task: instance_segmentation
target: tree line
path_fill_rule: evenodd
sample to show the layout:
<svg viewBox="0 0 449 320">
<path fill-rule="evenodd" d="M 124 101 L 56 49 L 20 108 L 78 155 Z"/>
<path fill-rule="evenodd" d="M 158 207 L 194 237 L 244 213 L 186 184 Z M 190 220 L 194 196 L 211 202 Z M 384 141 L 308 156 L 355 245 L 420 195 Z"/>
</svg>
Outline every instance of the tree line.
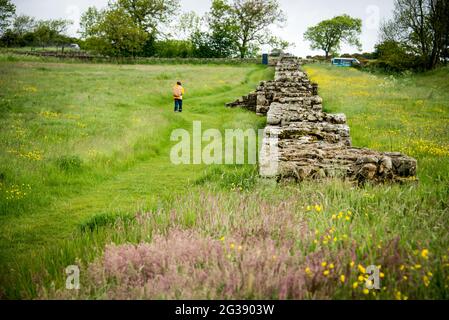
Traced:
<svg viewBox="0 0 449 320">
<path fill-rule="evenodd" d="M 110 3 L 103 11 L 91 6 L 81 17 L 81 37 L 86 43 L 87 48 L 105 55 L 116 56 L 145 56 L 218 58 L 233 57 L 247 58 L 257 54 L 261 46 L 266 44 L 283 49 L 289 44 L 271 35 L 268 29 L 272 24 L 280 24 L 286 20 L 277 0 L 213 0 L 209 11 L 202 18 L 192 11 L 179 15 L 182 9 L 179 0 L 118 0 Z M 171 25 L 169 21 L 177 21 Z"/>
<path fill-rule="evenodd" d="M 0 43 L 4 46 L 45 46 L 49 44 L 63 46 L 68 43 L 78 43 L 86 50 L 113 57 L 177 57 L 220 58 L 237 57 L 244 58 L 256 56 L 263 45 L 269 46 L 275 51 L 282 51 L 289 47 L 289 43 L 273 35 L 269 29 L 274 25 L 282 27 L 286 21 L 286 17 L 277 0 L 212 0 L 210 8 L 202 17 L 193 12 L 184 12 L 179 0 L 111 0 L 105 9 L 90 7 L 82 14 L 79 33 L 80 39 L 68 37 L 65 33 L 71 22 L 66 20 L 52 20 L 36 21 L 33 17 L 15 15 L 15 7 L 10 0 L 0 0 Z M 391 71 L 416 70 L 429 70 L 449 61 L 449 0 L 396 0 L 392 19 L 381 26 L 379 43 L 375 46 L 375 52 L 362 55 L 375 60 L 371 65 Z M 313 50 L 323 50 L 325 59 L 338 55 L 342 43 L 347 43 L 361 50 L 360 36 L 362 31 L 362 20 L 344 14 L 310 27 L 304 34 L 304 38 Z"/>
<path fill-rule="evenodd" d="M 0 41 L 3 46 L 14 47 L 18 46 L 55 45 L 71 42 L 79 43 L 83 49 L 103 55 L 114 57 L 134 57 L 138 56 L 220 58 L 236 57 L 245 58 L 252 57 L 258 54 L 262 45 L 268 45 L 275 49 L 282 50 L 288 47 L 288 43 L 271 34 L 269 26 L 280 25 L 285 21 L 285 16 L 277 0 L 212 0 L 210 10 L 202 17 L 193 12 L 183 13 L 180 0 L 114 0 L 109 2 L 106 8 L 89 7 L 82 15 L 79 29 L 80 39 L 71 38 L 63 35 L 71 22 L 66 20 L 35 21 L 31 16 L 15 16 L 15 7 L 9 0 L 0 0 L 0 9 L 4 14 L 4 24 L 0 27 L 1 37 Z"/>
<path fill-rule="evenodd" d="M 0 0 L 0 44 L 7 47 L 43 46 L 44 47 L 50 45 L 59 46 L 63 47 L 71 43 L 76 43 L 77 39 L 67 36 L 66 32 L 68 28 L 72 23 L 71 21 L 62 19 L 44 20 L 36 20 L 35 18 L 25 15 L 16 15 L 16 10 L 15 5 L 8 0 Z"/>
<path fill-rule="evenodd" d="M 376 45 L 374 53 L 369 56 L 376 61 L 370 65 L 388 71 L 421 70 L 431 70 L 449 61 L 449 0 L 395 0 L 395 7 L 392 19 L 383 23 L 381 27 L 379 43 Z M 308 28 L 303 38 L 311 43 L 311 48 L 323 50 L 325 54 L 325 59 L 337 55 L 341 44 L 345 43 L 355 46 L 360 50 L 361 44 L 359 38 L 362 31 L 362 20 L 345 15 L 341 15 L 321 22 L 315 26 Z"/>
</svg>

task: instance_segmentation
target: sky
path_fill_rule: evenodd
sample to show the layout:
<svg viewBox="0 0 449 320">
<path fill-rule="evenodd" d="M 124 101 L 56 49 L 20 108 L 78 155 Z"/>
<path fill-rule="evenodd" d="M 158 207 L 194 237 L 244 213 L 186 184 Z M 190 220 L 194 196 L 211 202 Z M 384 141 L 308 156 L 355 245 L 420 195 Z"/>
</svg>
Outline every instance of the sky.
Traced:
<svg viewBox="0 0 449 320">
<path fill-rule="evenodd" d="M 310 44 L 303 39 L 303 35 L 308 27 L 315 25 L 321 21 L 341 14 L 345 14 L 362 19 L 363 25 L 361 40 L 364 52 L 374 51 L 374 46 L 377 42 L 380 23 L 384 20 L 391 18 L 395 0 L 279 0 L 282 8 L 287 17 L 287 22 L 284 28 L 272 27 L 272 33 L 293 44 L 288 51 L 298 56 L 304 57 L 308 55 L 323 54 L 319 51 L 310 50 Z M 50 19 L 61 18 L 73 20 L 74 23 L 68 31 L 70 35 L 77 35 L 80 16 L 89 6 L 95 6 L 101 8 L 107 5 L 108 0 L 12 0 L 17 9 L 17 14 L 25 14 L 41 19 Z M 211 0 L 181 0 L 180 12 L 194 11 L 200 15 L 204 14 L 210 7 Z M 343 44 L 341 53 L 355 53 L 358 49 Z M 267 47 L 262 49 L 267 52 Z"/>
</svg>

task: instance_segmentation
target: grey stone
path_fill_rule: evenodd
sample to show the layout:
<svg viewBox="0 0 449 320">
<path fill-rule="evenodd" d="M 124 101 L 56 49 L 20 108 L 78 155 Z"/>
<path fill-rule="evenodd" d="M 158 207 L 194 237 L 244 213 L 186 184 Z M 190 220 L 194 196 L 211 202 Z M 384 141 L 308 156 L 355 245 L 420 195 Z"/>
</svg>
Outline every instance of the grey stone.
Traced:
<svg viewBox="0 0 449 320">
<path fill-rule="evenodd" d="M 265 177 L 301 181 L 305 179 L 321 179 L 327 177 L 339 177 L 357 181 L 363 183 L 367 181 L 380 182 L 402 182 L 416 179 L 417 164 L 416 160 L 400 153 L 394 152 L 379 152 L 362 148 L 351 147 L 350 129 L 347 124 L 347 120 L 345 114 L 330 114 L 323 112 L 322 104 L 323 100 L 318 94 L 318 84 L 311 84 L 306 73 L 300 70 L 301 61 L 293 56 L 283 56 L 276 65 L 275 81 L 261 82 L 256 92 L 252 93 L 233 103 L 227 105 L 231 107 L 243 107 L 254 111 L 260 115 L 266 115 L 268 125 L 265 129 L 260 156 L 260 176 Z"/>
</svg>

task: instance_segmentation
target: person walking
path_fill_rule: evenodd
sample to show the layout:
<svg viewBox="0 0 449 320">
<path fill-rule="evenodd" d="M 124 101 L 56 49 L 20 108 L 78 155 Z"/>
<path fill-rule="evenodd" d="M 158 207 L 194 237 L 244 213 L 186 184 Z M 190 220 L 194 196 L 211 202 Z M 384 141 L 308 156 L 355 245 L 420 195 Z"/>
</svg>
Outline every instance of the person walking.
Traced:
<svg viewBox="0 0 449 320">
<path fill-rule="evenodd" d="M 173 94 L 175 106 L 175 112 L 182 112 L 183 102 L 183 96 L 185 92 L 184 87 L 183 89 L 182 84 L 179 80 L 176 85 L 173 88 Z"/>
</svg>

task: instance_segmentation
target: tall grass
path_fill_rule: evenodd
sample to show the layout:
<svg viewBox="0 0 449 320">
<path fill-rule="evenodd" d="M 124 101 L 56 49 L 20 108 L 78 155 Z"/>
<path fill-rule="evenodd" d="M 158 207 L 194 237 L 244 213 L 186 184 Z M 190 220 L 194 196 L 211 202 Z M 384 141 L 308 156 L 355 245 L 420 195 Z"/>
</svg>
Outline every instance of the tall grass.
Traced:
<svg viewBox="0 0 449 320">
<path fill-rule="evenodd" d="M 413 203 L 427 192 L 417 185 L 404 189 L 400 186 L 392 186 L 388 191 L 382 186 L 368 186 L 362 191 L 350 184 L 337 181 L 323 181 L 318 194 L 316 182 L 307 182 L 302 185 L 274 185 L 267 181 L 261 181 L 251 192 L 227 191 L 213 184 L 207 184 L 208 191 L 198 187 L 183 196 L 168 200 L 150 212 L 137 213 L 132 220 L 119 220 L 110 228 L 99 228 L 76 236 L 73 243 L 63 246 L 64 250 L 80 252 L 93 238 L 109 244 L 101 255 L 101 245 L 94 250 L 88 263 L 76 262 L 81 265 L 82 289 L 76 293 L 64 289 L 61 269 L 53 271 L 60 283 L 42 288 L 38 291 L 41 298 L 138 299 L 180 298 L 185 299 L 329 299 L 333 298 L 382 299 L 446 299 L 449 273 L 447 255 L 448 243 L 443 225 L 448 219 L 438 207 L 433 210 L 413 208 Z M 370 264 L 380 267 L 381 290 L 365 290 L 366 269 Z M 52 254 L 42 257 L 42 267 L 47 265 Z M 396 195 L 402 193 L 402 205 L 398 206 Z M 441 237 L 430 240 L 429 232 Z M 430 203 L 423 203 L 423 207 L 429 208 Z"/>
<path fill-rule="evenodd" d="M 201 120 L 212 128 L 232 128 L 241 123 L 251 128 L 264 120 L 248 112 L 233 112 L 224 108 L 224 104 L 247 92 L 263 78 L 269 78 L 273 71 L 256 65 L 228 66 L 183 66 L 182 70 L 175 66 L 126 66 L 2 61 L 0 65 L 1 98 L 0 103 L 1 143 L 0 160 L 0 192 L 1 250 L 2 287 L 20 293 L 20 286 L 16 286 L 16 273 L 10 271 L 10 266 L 28 260 L 33 261 L 33 255 L 38 255 L 41 248 L 57 245 L 58 241 L 69 238 L 80 222 L 89 225 L 89 221 L 103 221 L 104 216 L 125 215 L 143 208 L 151 209 L 159 198 L 182 192 L 187 184 L 200 176 L 205 168 L 198 166 L 191 171 L 185 166 L 173 166 L 169 160 L 170 134 L 173 129 L 184 128 L 191 130 L 192 120 Z M 187 90 L 185 112 L 181 115 L 173 113 L 171 88 L 175 80 L 182 80 Z M 13 280 L 13 284 L 5 284 L 6 279 Z"/>
<path fill-rule="evenodd" d="M 258 179 L 256 166 L 172 166 L 168 160 L 170 129 L 180 127 L 189 129 L 193 120 L 201 120 L 204 128 L 261 128 L 265 120 L 245 111 L 224 109 L 223 104 L 253 88 L 259 79 L 271 77 L 272 71 L 258 67 L 200 66 L 171 67 L 163 66 L 116 66 L 32 64 L 3 62 L 2 67 L 2 138 L 13 146 L 31 146 L 17 153 L 1 153 L 4 187 L 14 185 L 25 193 L 15 207 L 5 201 L 1 217 L 2 293 L 3 297 L 106 299 L 130 298 L 361 299 L 448 299 L 449 277 L 448 201 L 449 197 L 448 138 L 448 70 L 444 69 L 427 74 L 398 77 L 375 76 L 350 69 L 339 69 L 321 65 L 306 66 L 306 71 L 319 83 L 327 111 L 347 113 L 354 145 L 388 151 L 404 151 L 417 158 L 419 182 L 405 185 L 366 185 L 361 188 L 340 180 L 307 181 L 299 185 Z M 173 115 L 166 90 L 171 84 L 170 76 L 188 83 L 188 110 L 180 117 Z M 73 264 L 81 266 L 81 290 L 74 292 L 65 289 L 65 267 Z M 370 264 L 380 267 L 381 290 L 365 289 L 366 269 Z M 148 83 L 148 92 L 144 94 L 137 83 Z M 76 111 L 80 118 L 67 117 Z M 75 101 L 80 102 L 77 108 L 70 107 Z M 66 81 L 67 75 L 79 81 Z"/>
</svg>

